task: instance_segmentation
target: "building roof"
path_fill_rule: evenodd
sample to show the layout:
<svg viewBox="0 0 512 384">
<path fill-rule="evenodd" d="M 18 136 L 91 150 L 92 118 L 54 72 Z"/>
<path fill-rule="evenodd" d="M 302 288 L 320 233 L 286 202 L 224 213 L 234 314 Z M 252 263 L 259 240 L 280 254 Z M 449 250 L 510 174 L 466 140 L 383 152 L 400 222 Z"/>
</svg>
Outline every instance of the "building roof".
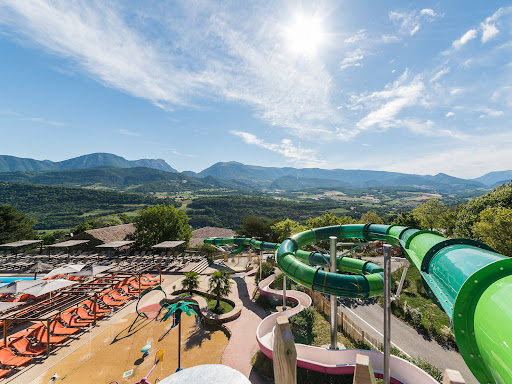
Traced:
<svg viewBox="0 0 512 384">
<path fill-rule="evenodd" d="M 196 247 L 202 244 L 204 239 L 210 237 L 234 237 L 236 233 L 232 230 L 227 228 L 212 227 L 208 226 L 192 231 L 192 237 L 190 240 L 190 247 Z"/>
<path fill-rule="evenodd" d="M 179 246 L 185 243 L 185 241 L 165 241 L 158 244 L 152 246 L 152 248 L 157 249 L 171 249 Z"/>
<path fill-rule="evenodd" d="M 23 240 L 19 241 L 10 243 L 1 244 L 0 247 L 5 247 L 16 248 L 34 244 L 43 242 L 41 241 L 43 240 Z"/>
<path fill-rule="evenodd" d="M 94 238 L 104 243 L 108 243 L 117 241 L 121 241 L 125 240 L 126 236 L 133 233 L 136 229 L 133 223 L 126 224 L 120 225 L 88 230 L 74 237 L 74 238 L 78 239 L 83 238 Z"/>
<path fill-rule="evenodd" d="M 113 241 L 115 242 L 111 242 L 103 244 L 96 246 L 96 248 L 117 248 L 133 244 L 136 241 Z"/>
<path fill-rule="evenodd" d="M 70 240 L 66 241 L 50 245 L 48 245 L 48 247 L 57 248 L 68 248 L 73 247 L 79 245 L 85 244 L 89 242 L 89 240 Z"/>
</svg>

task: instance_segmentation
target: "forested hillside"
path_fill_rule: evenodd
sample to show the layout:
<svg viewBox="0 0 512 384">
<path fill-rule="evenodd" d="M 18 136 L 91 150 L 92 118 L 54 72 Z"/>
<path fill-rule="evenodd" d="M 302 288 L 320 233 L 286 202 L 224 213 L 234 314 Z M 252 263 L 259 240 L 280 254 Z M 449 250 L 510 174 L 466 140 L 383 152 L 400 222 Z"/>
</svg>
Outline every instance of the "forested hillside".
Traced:
<svg viewBox="0 0 512 384">
<path fill-rule="evenodd" d="M 312 217 L 319 216 L 331 209 L 336 209 L 339 205 L 334 202 L 298 202 L 259 197 L 237 196 L 219 196 L 217 197 L 202 197 L 194 200 L 188 207 L 187 213 L 190 218 L 189 222 L 192 227 L 197 228 L 205 226 L 217 226 L 238 229 L 241 225 L 244 216 L 255 216 L 263 218 L 275 219 L 280 218 L 284 219 L 289 218 L 298 221 L 304 221 Z"/>
<path fill-rule="evenodd" d="M 80 188 L 56 187 L 15 183 L 0 182 L 0 205 L 9 205 L 15 207 L 20 211 L 28 216 L 37 220 L 36 229 L 71 228 L 88 219 L 115 213 L 132 212 L 148 206 L 164 203 L 173 204 L 178 206 L 181 204 L 169 199 L 158 199 L 137 194 L 93 190 Z"/>
</svg>

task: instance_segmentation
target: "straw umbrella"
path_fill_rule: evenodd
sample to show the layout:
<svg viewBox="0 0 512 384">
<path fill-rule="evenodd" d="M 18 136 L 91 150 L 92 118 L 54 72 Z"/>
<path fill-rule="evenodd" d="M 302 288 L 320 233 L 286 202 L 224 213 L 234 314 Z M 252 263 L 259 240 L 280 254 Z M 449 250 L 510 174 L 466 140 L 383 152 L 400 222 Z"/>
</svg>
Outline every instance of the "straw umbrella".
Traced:
<svg viewBox="0 0 512 384">
<path fill-rule="evenodd" d="M 73 276 L 94 276 L 100 273 L 106 272 L 114 267 L 113 265 L 106 266 L 98 265 L 93 265 L 91 266 L 86 268 L 81 270 L 81 271 L 74 273 L 73 272 Z"/>
<path fill-rule="evenodd" d="M 38 271 L 39 272 L 49 271 L 54 267 L 50 264 L 39 261 L 38 261 L 26 270 L 25 271 L 25 272 L 30 273 L 35 273 L 34 278 L 34 280 L 36 280 Z"/>
</svg>

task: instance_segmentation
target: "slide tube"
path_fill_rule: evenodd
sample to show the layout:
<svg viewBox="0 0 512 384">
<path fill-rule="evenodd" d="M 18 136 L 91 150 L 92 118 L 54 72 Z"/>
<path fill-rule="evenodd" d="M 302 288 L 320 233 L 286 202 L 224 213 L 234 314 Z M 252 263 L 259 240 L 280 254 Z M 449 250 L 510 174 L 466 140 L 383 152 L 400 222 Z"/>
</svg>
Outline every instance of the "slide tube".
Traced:
<svg viewBox="0 0 512 384">
<path fill-rule="evenodd" d="M 217 238 L 204 240 L 216 244 L 238 244 L 251 245 L 256 249 L 276 250 L 276 261 L 280 269 L 293 280 L 316 291 L 337 296 L 365 298 L 382 294 L 383 286 L 382 268 L 375 264 L 345 257 L 337 258 L 337 265 L 342 273 L 331 273 L 317 267 L 326 262 L 322 255 L 305 251 L 300 248 L 312 243 L 328 240 L 329 236 L 335 236 L 339 239 L 357 239 L 369 241 L 385 241 L 403 250 L 408 260 L 420 270 L 423 283 L 431 299 L 446 312 L 452 322 L 456 339 L 461 355 L 480 383 L 512 383 L 512 301 L 512 259 L 498 253 L 483 243 L 467 239 L 448 239 L 434 231 L 397 225 L 363 224 L 349 224 L 308 230 L 290 237 L 281 244 L 267 243 L 252 239 Z"/>
</svg>

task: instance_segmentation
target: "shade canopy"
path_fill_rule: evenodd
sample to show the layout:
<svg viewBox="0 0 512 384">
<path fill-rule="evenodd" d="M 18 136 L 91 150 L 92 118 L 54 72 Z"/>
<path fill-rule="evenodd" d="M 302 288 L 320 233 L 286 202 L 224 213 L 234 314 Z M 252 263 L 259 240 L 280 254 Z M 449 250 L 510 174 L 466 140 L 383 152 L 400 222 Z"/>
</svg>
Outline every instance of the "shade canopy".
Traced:
<svg viewBox="0 0 512 384">
<path fill-rule="evenodd" d="M 42 280 L 17 280 L 9 283 L 1 287 L 0 288 L 0 293 L 12 293 L 16 294 L 22 292 L 24 292 L 24 290 L 40 284 L 42 283 Z"/>
<path fill-rule="evenodd" d="M 175 248 L 185 243 L 185 241 L 166 241 L 162 242 L 151 247 L 154 249 L 170 249 Z"/>
<path fill-rule="evenodd" d="M 79 245 L 85 244 L 89 242 L 89 240 L 70 240 L 66 241 L 50 245 L 47 246 L 50 248 L 70 248 Z"/>
<path fill-rule="evenodd" d="M 23 304 L 26 304 L 23 302 L 0 302 L 0 312 L 5 311 Z"/>
<path fill-rule="evenodd" d="M 12 248 L 16 248 L 30 245 L 43 243 L 42 242 L 42 240 L 23 240 L 9 243 L 1 244 L 0 247 Z"/>
<path fill-rule="evenodd" d="M 75 282 L 63 279 L 56 279 L 54 280 L 48 280 L 44 281 L 40 284 L 26 289 L 21 292 L 23 292 L 37 297 L 63 288 L 71 285 L 78 284 Z"/>
<path fill-rule="evenodd" d="M 53 265 L 39 261 L 30 266 L 23 272 L 30 273 L 34 273 L 46 271 L 49 271 L 53 269 Z"/>
<path fill-rule="evenodd" d="M 113 241 L 115 242 L 111 242 L 103 244 L 96 246 L 96 248 L 114 248 L 114 249 L 133 244 L 136 241 Z"/>
<path fill-rule="evenodd" d="M 85 265 L 83 264 L 68 264 L 61 267 L 55 269 L 46 274 L 45 277 L 46 278 L 56 275 L 61 274 L 75 273 L 81 271 Z"/>
<path fill-rule="evenodd" d="M 93 265 L 80 271 L 73 274 L 73 276 L 94 276 L 98 274 L 109 270 L 113 268 L 115 266 L 111 265 L 107 266 L 99 265 Z"/>
</svg>

